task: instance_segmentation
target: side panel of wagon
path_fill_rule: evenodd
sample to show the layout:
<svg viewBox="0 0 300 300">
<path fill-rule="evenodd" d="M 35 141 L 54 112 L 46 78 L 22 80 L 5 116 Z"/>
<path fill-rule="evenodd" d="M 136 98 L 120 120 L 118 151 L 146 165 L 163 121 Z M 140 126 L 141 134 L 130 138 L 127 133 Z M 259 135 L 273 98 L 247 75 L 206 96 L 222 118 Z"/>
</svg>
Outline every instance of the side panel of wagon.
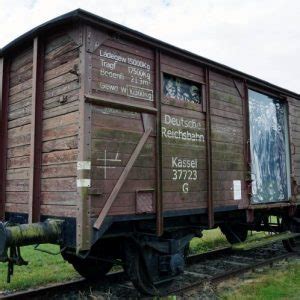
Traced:
<svg viewBox="0 0 300 300">
<path fill-rule="evenodd" d="M 81 44 L 79 36 L 79 29 L 77 28 L 65 29 L 56 34 L 52 34 L 45 38 L 34 38 L 33 45 L 14 53 L 9 57 L 5 57 L 6 66 L 6 72 L 7 98 L 7 143 L 4 155 L 5 162 L 3 175 L 5 183 L 2 187 L 3 194 L 1 199 L 5 204 L 5 210 L 11 221 L 18 222 L 37 221 L 46 216 L 76 217 L 76 207 L 78 198 L 76 183 L 76 172 L 78 133 L 78 95 L 80 86 L 79 77 L 73 71 L 77 69 L 79 64 L 79 48 Z M 4 119 L 2 127 L 6 124 Z"/>
<path fill-rule="evenodd" d="M 162 182 L 162 204 L 166 217 L 174 211 L 190 213 L 207 212 L 209 187 L 208 174 L 211 173 L 211 196 L 215 211 L 235 209 L 248 200 L 246 181 L 247 164 L 246 160 L 245 105 L 246 88 L 244 82 L 200 65 L 196 65 L 187 59 L 163 52 L 159 53 L 159 61 L 156 66 L 157 54 L 154 49 L 141 43 L 134 43 L 121 36 L 88 27 L 87 51 L 90 64 L 88 87 L 89 95 L 96 97 L 92 111 L 92 217 L 97 218 L 109 198 L 118 179 L 126 165 L 134 148 L 137 144 L 148 124 L 151 128 L 153 137 L 145 147 L 124 185 L 107 214 L 112 215 L 133 215 L 144 212 L 137 210 L 137 203 L 139 198 L 137 191 L 148 190 L 147 200 L 150 207 L 144 213 L 154 212 L 154 199 L 151 195 L 152 189 L 155 195 L 158 189 L 157 182 L 151 177 L 161 170 Z M 150 108 L 156 108 L 157 112 L 151 117 L 139 112 L 132 112 L 132 107 L 141 105 Z M 141 157 L 147 153 L 149 160 L 155 160 L 155 149 L 160 142 L 162 164 L 147 164 L 147 159 Z M 160 137 L 156 135 L 155 125 L 160 117 Z M 207 127 L 208 104 L 210 116 L 210 132 Z M 140 174 L 138 183 L 134 177 L 136 173 Z M 125 109 L 116 109 L 119 102 Z"/>
</svg>

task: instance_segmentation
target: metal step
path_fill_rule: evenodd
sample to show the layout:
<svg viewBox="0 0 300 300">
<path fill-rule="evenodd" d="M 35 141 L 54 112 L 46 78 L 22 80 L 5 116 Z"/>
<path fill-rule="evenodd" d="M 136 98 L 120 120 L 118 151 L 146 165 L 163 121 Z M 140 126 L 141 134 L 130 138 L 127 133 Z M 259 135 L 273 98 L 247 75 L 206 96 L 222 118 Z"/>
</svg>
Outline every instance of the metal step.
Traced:
<svg viewBox="0 0 300 300">
<path fill-rule="evenodd" d="M 241 251 L 242 250 L 248 250 L 267 245 L 278 241 L 285 240 L 292 238 L 299 237 L 300 235 L 300 233 L 282 232 L 284 233 L 282 233 L 271 235 L 261 239 L 248 242 L 247 241 L 245 242 L 239 243 L 232 245 L 232 249 Z"/>
</svg>

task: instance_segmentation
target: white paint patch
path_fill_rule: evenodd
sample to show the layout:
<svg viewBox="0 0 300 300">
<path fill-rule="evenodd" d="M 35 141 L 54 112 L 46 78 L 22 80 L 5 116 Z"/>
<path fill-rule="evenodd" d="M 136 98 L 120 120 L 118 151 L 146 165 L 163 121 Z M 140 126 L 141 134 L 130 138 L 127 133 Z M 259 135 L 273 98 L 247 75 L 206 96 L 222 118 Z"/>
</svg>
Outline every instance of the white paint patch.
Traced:
<svg viewBox="0 0 300 300">
<path fill-rule="evenodd" d="M 234 200 L 241 200 L 241 181 L 239 180 L 233 180 L 233 186 L 234 196 Z"/>
<path fill-rule="evenodd" d="M 77 187 L 90 187 L 91 185 L 91 180 L 89 179 L 77 179 Z"/>
<path fill-rule="evenodd" d="M 77 170 L 90 170 L 91 168 L 91 161 L 78 161 L 77 164 Z"/>
</svg>

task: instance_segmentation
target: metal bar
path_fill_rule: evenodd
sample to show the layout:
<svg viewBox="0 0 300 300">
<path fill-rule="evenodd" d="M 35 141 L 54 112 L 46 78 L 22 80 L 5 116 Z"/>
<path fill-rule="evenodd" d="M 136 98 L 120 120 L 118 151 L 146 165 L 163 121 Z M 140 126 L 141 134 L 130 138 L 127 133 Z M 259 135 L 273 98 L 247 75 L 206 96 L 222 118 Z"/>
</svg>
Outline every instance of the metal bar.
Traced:
<svg viewBox="0 0 300 300">
<path fill-rule="evenodd" d="M 155 114 L 157 113 L 157 109 L 153 107 L 143 106 L 145 105 L 132 104 L 115 100 L 106 100 L 96 96 L 89 95 L 85 95 L 85 100 L 86 102 L 98 105 L 109 107 L 116 108 L 133 111 L 136 112 L 144 112 L 148 113 Z"/>
<path fill-rule="evenodd" d="M 160 56 L 159 50 L 156 50 L 155 57 L 155 96 L 157 113 L 156 118 L 156 231 L 158 236 L 161 236 L 163 233 L 163 207 L 162 184 L 162 146 L 161 125 L 161 120 L 162 116 L 161 111 L 161 90 L 162 92 L 161 83 L 162 85 L 161 79 Z"/>
<path fill-rule="evenodd" d="M 10 63 L 3 59 L 5 58 L 0 58 L 0 219 L 3 220 L 5 219 L 5 210 L 6 188 L 6 168 L 7 160 L 6 162 L 7 150 L 7 140 L 8 118 L 8 111 L 9 89 L 9 79 Z"/>
<path fill-rule="evenodd" d="M 206 85 L 205 89 L 206 93 L 205 92 L 206 100 L 206 140 L 207 162 L 207 184 L 208 196 L 207 203 L 208 221 L 208 225 L 211 229 L 214 225 L 214 208 L 212 190 L 212 157 L 211 134 L 211 122 L 210 99 L 210 75 L 209 68 L 205 68 L 205 75 Z"/>
<path fill-rule="evenodd" d="M 90 92 L 90 85 L 89 78 L 91 78 L 91 68 L 89 68 L 89 64 L 91 64 L 91 55 L 87 53 L 86 49 L 89 36 L 88 38 L 87 27 L 82 23 L 80 28 L 83 39 L 83 43 L 80 49 L 80 57 L 79 74 L 81 74 L 81 85 L 79 95 L 80 102 L 79 103 L 79 125 L 80 123 L 79 132 L 78 155 L 78 161 L 83 162 L 90 162 L 91 158 L 91 104 L 85 102 L 85 94 Z M 85 168 L 77 168 L 77 189 L 79 196 L 77 207 L 78 211 L 76 223 L 77 228 L 76 235 L 77 252 L 89 250 L 91 245 L 91 235 L 92 233 L 90 221 L 91 196 L 89 194 L 89 184 L 91 176 L 91 171 L 89 167 Z"/>
<path fill-rule="evenodd" d="M 39 37 L 36 37 L 33 42 L 33 67 L 32 90 L 32 100 L 31 123 L 31 142 L 30 157 L 29 196 L 28 203 L 29 207 L 28 212 L 28 223 L 39 222 L 40 218 L 40 204 L 41 182 L 42 147 L 42 114 L 43 104 L 44 62 L 44 47 Z"/>
<path fill-rule="evenodd" d="M 127 164 L 119 178 L 111 193 L 102 210 L 99 216 L 93 226 L 94 228 L 99 229 L 101 226 L 110 208 L 117 196 L 124 183 L 126 180 L 129 173 L 133 166 L 149 136 L 151 132 L 151 128 L 148 128 L 144 133 L 132 154 Z"/>
</svg>

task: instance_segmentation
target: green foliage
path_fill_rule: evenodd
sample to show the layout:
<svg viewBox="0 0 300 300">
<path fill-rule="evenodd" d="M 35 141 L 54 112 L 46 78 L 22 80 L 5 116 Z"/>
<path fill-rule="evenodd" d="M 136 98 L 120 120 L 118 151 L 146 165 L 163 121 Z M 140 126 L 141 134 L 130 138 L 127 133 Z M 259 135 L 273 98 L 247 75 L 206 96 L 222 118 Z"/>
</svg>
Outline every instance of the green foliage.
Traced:
<svg viewBox="0 0 300 300">
<path fill-rule="evenodd" d="M 243 299 L 248 300 L 258 300 L 295 299 L 299 299 L 300 289 L 300 260 L 293 260 L 285 264 L 280 267 L 274 267 L 263 274 L 255 275 L 249 283 L 249 280 L 241 284 L 236 285 L 236 288 L 230 290 L 225 292 L 223 291 L 219 296 L 220 299 L 237 300 Z"/>
<path fill-rule="evenodd" d="M 225 237 L 221 232 L 219 229 L 212 229 L 214 230 L 209 230 L 203 231 L 203 237 L 201 238 L 194 238 L 190 243 L 190 253 L 192 254 L 201 253 L 212 250 L 218 248 L 227 247 L 225 246 L 230 246 Z"/>
<path fill-rule="evenodd" d="M 49 283 L 67 281 L 79 277 L 76 272 L 70 264 L 64 261 L 60 254 L 54 256 L 34 250 L 33 246 L 21 247 L 22 258 L 30 263 L 26 266 L 15 266 L 14 270 L 14 274 L 11 278 L 11 284 L 6 283 L 7 273 L 7 264 L 0 263 L 0 291 L 13 291 L 45 285 Z M 41 245 L 41 248 L 56 253 L 59 251 L 59 247 L 54 245 Z"/>
</svg>

